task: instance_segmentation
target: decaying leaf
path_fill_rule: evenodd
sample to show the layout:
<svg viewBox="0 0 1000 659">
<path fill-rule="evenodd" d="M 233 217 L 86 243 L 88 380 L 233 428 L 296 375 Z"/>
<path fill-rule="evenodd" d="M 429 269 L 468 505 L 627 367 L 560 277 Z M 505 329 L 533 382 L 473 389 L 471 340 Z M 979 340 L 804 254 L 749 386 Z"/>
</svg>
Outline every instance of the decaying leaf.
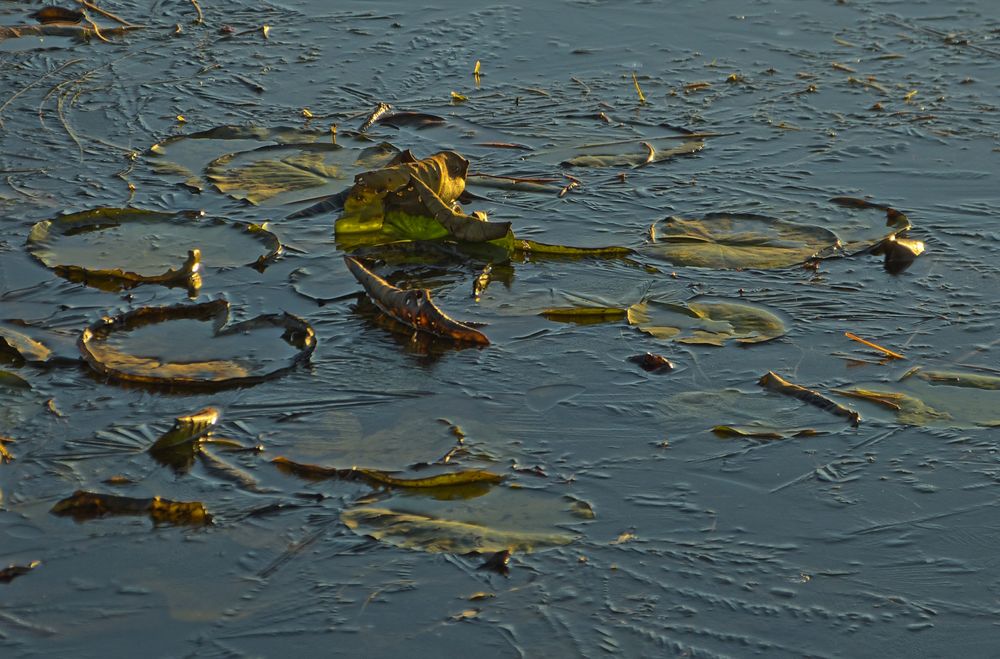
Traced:
<svg viewBox="0 0 1000 659">
<path fill-rule="evenodd" d="M 251 265 L 261 269 L 276 258 L 282 249 L 277 236 L 267 230 L 202 218 L 199 213 L 165 213 L 128 208 L 98 208 L 39 222 L 33 227 L 27 241 L 27 252 L 61 277 L 105 290 L 116 291 L 142 284 L 157 284 L 197 289 L 201 286 L 202 258 L 213 268 Z"/>
<path fill-rule="evenodd" d="M 766 440 L 779 440 L 791 437 L 810 437 L 818 435 L 818 431 L 810 428 L 789 430 L 750 425 L 746 426 L 718 425 L 710 429 L 713 433 L 723 438 L 739 437 Z"/>
<path fill-rule="evenodd" d="M 477 570 L 486 570 L 496 572 L 503 575 L 507 575 L 509 571 L 510 558 L 512 553 L 510 549 L 505 549 L 496 552 L 486 558 L 481 565 L 477 567 Z"/>
<path fill-rule="evenodd" d="M 22 576 L 28 573 L 40 565 L 41 561 L 36 560 L 26 565 L 19 565 L 9 564 L 6 568 L 0 569 L 0 583 L 9 583 L 19 576 Z"/>
<path fill-rule="evenodd" d="M 316 345 L 315 335 L 310 325 L 300 318 L 286 313 L 259 316 L 253 319 L 227 326 L 230 306 L 224 299 L 199 304 L 140 308 L 115 317 L 104 317 L 85 330 L 78 343 L 82 356 L 96 372 L 112 379 L 151 385 L 215 388 L 255 384 L 283 374 L 309 358 Z"/>
<path fill-rule="evenodd" d="M 843 406 L 816 391 L 788 382 L 770 370 L 759 380 L 758 384 L 771 391 L 796 398 L 806 403 L 828 411 L 836 415 L 845 417 L 855 426 L 860 425 L 861 415 L 856 411 Z"/>
<path fill-rule="evenodd" d="M 476 484 L 498 484 L 504 479 L 502 475 L 482 470 L 471 469 L 436 474 L 431 476 L 414 478 L 404 477 L 382 470 L 356 467 L 344 468 L 326 467 L 292 461 L 284 457 L 276 457 L 272 461 L 279 469 L 308 479 L 317 480 L 332 478 L 347 480 L 361 480 L 376 485 L 381 485 L 396 488 L 424 489 L 458 487 Z"/>
<path fill-rule="evenodd" d="M 923 426 L 947 421 L 953 418 L 949 413 L 935 409 L 918 398 L 903 392 L 872 389 L 858 387 L 847 389 L 836 389 L 832 392 L 848 397 L 867 401 L 893 411 L 898 421 L 905 425 Z"/>
<path fill-rule="evenodd" d="M 617 321 L 626 318 L 627 310 L 622 308 L 582 306 L 578 307 L 566 307 L 545 309 L 538 314 L 547 319 L 558 322 L 568 322 L 583 325 Z"/>
<path fill-rule="evenodd" d="M 220 411 L 214 407 L 207 407 L 192 414 L 177 417 L 169 430 L 158 438 L 152 446 L 148 449 L 150 453 L 159 453 L 172 451 L 185 446 L 192 447 L 197 441 L 212 431 L 218 423 L 220 416 Z"/>
<path fill-rule="evenodd" d="M 78 490 L 71 496 L 57 502 L 50 513 L 60 516 L 72 516 L 77 522 L 112 515 L 131 515 L 136 516 L 147 515 L 157 524 L 188 525 L 207 525 L 212 519 L 201 502 L 179 502 L 167 500 L 160 497 L 146 498 L 137 498 L 89 492 Z"/>
<path fill-rule="evenodd" d="M 674 366 L 669 360 L 661 355 L 646 352 L 642 354 L 630 356 L 627 360 L 638 365 L 644 370 L 648 372 L 665 372 L 673 370 Z"/>
<path fill-rule="evenodd" d="M 13 455 L 6 446 L 7 443 L 11 443 L 16 441 L 12 438 L 0 435 L 0 463 L 8 464 L 14 461 L 15 459 Z"/>
<path fill-rule="evenodd" d="M 916 259 L 925 251 L 925 246 L 922 241 L 905 238 L 893 235 L 888 237 L 871 250 L 873 255 L 884 255 L 884 266 L 887 271 L 893 274 L 901 273 L 911 266 Z"/>
<path fill-rule="evenodd" d="M 348 268 L 363 286 L 371 299 L 382 311 L 394 319 L 419 331 L 458 342 L 479 345 L 489 345 L 489 340 L 484 334 L 473 328 L 453 320 L 434 305 L 429 290 L 403 290 L 393 286 L 366 268 L 357 259 L 345 255 L 344 260 Z"/>
</svg>

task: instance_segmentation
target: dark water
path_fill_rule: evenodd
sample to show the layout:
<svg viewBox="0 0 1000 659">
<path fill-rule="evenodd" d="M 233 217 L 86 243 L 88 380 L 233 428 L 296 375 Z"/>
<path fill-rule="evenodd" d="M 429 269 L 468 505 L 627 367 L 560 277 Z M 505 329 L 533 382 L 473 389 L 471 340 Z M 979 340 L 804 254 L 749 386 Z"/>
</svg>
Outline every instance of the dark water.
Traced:
<svg viewBox="0 0 1000 659">
<path fill-rule="evenodd" d="M 993 2 L 557 3 L 532 6 L 202 2 L 203 26 L 187 3 L 120 3 L 106 8 L 148 28 L 109 43 L 55 37 L 0 40 L 0 318 L 73 360 L 81 330 L 105 314 L 186 301 L 186 291 L 150 285 L 114 294 L 59 279 L 24 252 L 31 225 L 65 212 L 124 205 L 163 211 L 199 210 L 233 222 L 269 223 L 288 249 L 267 269 L 207 267 L 198 300 L 229 299 L 234 321 L 287 310 L 313 324 L 319 343 L 310 363 L 263 385 L 208 393 L 185 393 L 108 384 L 77 362 L 10 366 L 32 389 L 3 390 L 0 429 L 17 461 L 0 465 L 0 563 L 42 565 L 0 588 L 0 646 L 3 656 L 154 656 L 443 655 L 459 648 L 487 656 L 993 656 L 1000 613 L 998 460 L 993 392 L 944 387 L 954 420 L 910 426 L 878 407 L 854 401 L 865 417 L 860 426 L 755 385 L 767 370 L 819 390 L 894 381 L 912 366 L 996 374 L 1000 236 L 992 213 L 1000 201 L 1000 12 Z M 572 170 L 583 184 L 565 197 L 484 189 L 472 205 L 531 239 L 579 245 L 643 245 L 649 224 L 672 214 L 750 212 L 842 230 L 854 217 L 826 201 L 833 196 L 867 197 L 905 211 L 928 251 L 902 274 L 890 275 L 872 254 L 827 260 L 813 269 L 721 271 L 637 261 L 527 259 L 496 267 L 493 282 L 477 303 L 469 292 L 485 261 L 438 258 L 383 268 L 400 285 L 429 287 L 452 316 L 484 324 L 492 346 L 458 351 L 394 334 L 358 298 L 333 236 L 333 215 L 285 221 L 293 206 L 243 204 L 209 188 L 198 194 L 155 168 L 153 143 L 223 125 L 302 126 L 356 128 L 378 101 L 447 117 L 447 124 L 423 130 L 375 126 L 371 136 L 424 156 L 445 147 L 463 152 L 480 173 L 560 178 L 563 150 L 582 144 L 669 136 L 667 125 L 716 134 L 699 154 L 635 169 Z M 456 427 L 465 437 L 461 465 L 505 474 L 507 483 L 479 498 L 416 501 L 412 511 L 466 506 L 465 520 L 574 536 L 573 543 L 512 557 L 509 577 L 478 569 L 481 558 L 400 548 L 352 533 L 339 514 L 357 501 L 387 497 L 362 482 L 304 480 L 275 469 L 270 458 L 391 470 L 438 459 L 456 446 Z M 679 301 L 698 295 L 751 301 L 786 320 L 787 335 L 758 345 L 700 346 L 659 341 L 624 323 L 558 324 L 537 313 L 581 302 L 624 307 L 651 295 Z M 48 511 L 76 489 L 205 503 L 215 522 L 204 529 L 153 524 L 147 517 L 107 517 L 78 523 Z M 214 452 L 180 472 L 160 465 L 143 451 L 176 417 L 209 404 L 223 410 L 222 435 L 264 452 Z M 716 438 L 711 427 L 756 422 L 823 433 L 768 442 Z M 907 361 L 886 363 L 842 336 L 848 330 L 906 354 Z M 664 354 L 678 365 L 670 374 L 647 374 L 626 358 L 647 351 Z M 258 142 L 204 148 L 189 140 L 191 167 Z M 39 4 L 0 3 L 0 24 L 20 25 Z M 563 514 L 573 500 L 594 509 L 592 522 Z M 499 141 L 527 145 L 531 152 L 482 145 Z M 633 71 L 648 101 L 638 104 Z M 212 357 L 200 342 L 191 358 Z"/>
</svg>

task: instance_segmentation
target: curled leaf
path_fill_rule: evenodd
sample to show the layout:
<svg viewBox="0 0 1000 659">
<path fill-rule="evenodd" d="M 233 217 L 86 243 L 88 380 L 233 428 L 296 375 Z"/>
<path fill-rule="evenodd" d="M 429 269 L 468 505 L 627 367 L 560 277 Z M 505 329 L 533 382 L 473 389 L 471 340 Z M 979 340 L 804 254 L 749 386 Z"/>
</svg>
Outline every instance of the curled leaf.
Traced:
<svg viewBox="0 0 1000 659">
<path fill-rule="evenodd" d="M 26 565 L 19 565 L 9 564 L 6 568 L 0 569 L 0 583 L 9 583 L 19 576 L 22 576 L 28 573 L 40 565 L 41 561 L 36 560 Z"/>
<path fill-rule="evenodd" d="M 453 320 L 441 311 L 432 301 L 430 291 L 426 289 L 414 290 L 403 290 L 393 286 L 366 268 L 357 259 L 345 255 L 344 260 L 349 270 L 362 285 L 370 298 L 382 311 L 394 319 L 419 331 L 462 343 L 470 343 L 478 345 L 489 345 L 489 340 L 484 334 L 473 328 Z"/>
<path fill-rule="evenodd" d="M 435 488 L 459 487 L 476 484 L 496 484 L 504 480 L 502 475 L 482 470 L 463 470 L 437 474 L 432 476 L 414 478 L 402 477 L 383 470 L 357 467 L 345 468 L 326 467 L 292 461 L 284 457 L 277 457 L 271 461 L 281 470 L 313 480 L 332 478 L 347 480 L 362 480 L 374 485 L 423 490 Z"/>
<path fill-rule="evenodd" d="M 190 415 L 180 416 L 176 418 L 172 427 L 165 433 L 159 437 L 149 449 L 150 453 L 156 453 L 172 451 L 186 445 L 191 445 L 199 439 L 210 433 L 218 423 L 220 416 L 220 411 L 214 407 L 207 407 Z"/>
</svg>

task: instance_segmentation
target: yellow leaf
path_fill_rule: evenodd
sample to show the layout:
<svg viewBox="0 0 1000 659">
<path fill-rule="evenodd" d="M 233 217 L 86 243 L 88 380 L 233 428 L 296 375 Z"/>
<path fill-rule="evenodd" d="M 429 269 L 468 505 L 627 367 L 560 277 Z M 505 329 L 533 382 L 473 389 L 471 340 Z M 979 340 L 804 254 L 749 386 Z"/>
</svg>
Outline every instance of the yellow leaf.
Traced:
<svg viewBox="0 0 1000 659">
<path fill-rule="evenodd" d="M 301 112 L 302 116 L 308 119 L 310 119 L 314 117 L 313 113 L 307 108 L 303 108 Z"/>
<path fill-rule="evenodd" d="M 633 71 L 632 76 L 635 89 L 637 93 L 641 104 L 646 104 L 646 99 L 644 95 L 638 82 L 636 74 Z"/>
<path fill-rule="evenodd" d="M 265 24 L 266 25 L 262 25 L 261 30 L 263 35 L 265 39 L 269 39 L 270 26 Z"/>
<path fill-rule="evenodd" d="M 176 121 L 180 123 L 186 123 L 187 119 L 182 115 L 177 115 L 176 117 Z"/>
<path fill-rule="evenodd" d="M 481 67 L 481 63 L 478 59 L 475 63 L 473 75 L 478 77 L 480 74 Z"/>
<path fill-rule="evenodd" d="M 459 103 L 467 101 L 468 99 L 467 97 L 459 93 L 452 91 L 451 94 L 451 98 L 453 103 Z"/>
</svg>

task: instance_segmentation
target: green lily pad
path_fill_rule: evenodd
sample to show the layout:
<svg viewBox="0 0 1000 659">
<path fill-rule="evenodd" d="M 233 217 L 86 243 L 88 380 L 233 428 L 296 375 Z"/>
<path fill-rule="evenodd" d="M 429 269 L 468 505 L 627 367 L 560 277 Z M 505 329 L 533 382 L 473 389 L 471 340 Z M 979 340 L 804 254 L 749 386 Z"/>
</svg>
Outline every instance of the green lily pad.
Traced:
<svg viewBox="0 0 1000 659">
<path fill-rule="evenodd" d="M 780 317 L 762 307 L 743 302 L 709 298 L 697 298 L 683 304 L 651 300 L 640 302 L 629 307 L 627 311 L 628 322 L 656 338 L 690 344 L 704 344 L 721 346 L 728 341 L 744 344 L 759 343 L 775 339 L 785 334 L 785 325 Z"/>
<path fill-rule="evenodd" d="M 211 267 L 230 267 L 248 265 L 262 267 L 280 254 L 281 246 L 275 234 L 259 226 L 231 224 L 217 219 L 205 219 L 194 213 L 166 213 L 128 208 L 99 208 L 39 222 L 34 225 L 27 241 L 27 251 L 44 265 L 63 277 L 107 290 L 118 290 L 144 283 L 157 283 L 169 285 L 192 285 L 201 270 L 202 261 Z"/>
<path fill-rule="evenodd" d="M 105 317 L 84 331 L 79 342 L 80 351 L 92 368 L 100 374 L 115 380 L 173 387 L 202 387 L 215 388 L 255 384 L 282 374 L 309 358 L 316 345 L 315 333 L 306 322 L 289 314 L 265 315 L 228 326 L 229 303 L 221 300 L 198 304 L 140 308 L 116 317 Z"/>
<path fill-rule="evenodd" d="M 577 535 L 563 527 L 592 518 L 592 510 L 588 507 L 581 509 L 578 501 L 530 490 L 494 487 L 481 496 L 470 499 L 442 499 L 402 494 L 347 509 L 341 515 L 342 522 L 355 532 L 398 547 L 423 551 L 465 554 L 470 552 L 487 553 L 508 550 L 524 553 L 571 543 Z"/>
<path fill-rule="evenodd" d="M 648 249 L 649 253 L 676 265 L 725 269 L 757 268 L 764 269 L 788 267 L 836 250 L 840 239 L 832 232 L 817 226 L 803 225 L 757 215 L 714 213 L 699 219 L 669 217 L 655 224 L 651 231 L 652 244 Z"/>
<path fill-rule="evenodd" d="M 908 425 L 919 426 L 962 428 L 1000 426 L 1000 378 L 968 371 L 917 370 L 897 382 L 881 382 L 861 383 L 835 392 L 861 401 L 858 406 L 869 408 L 871 416 Z"/>
</svg>

